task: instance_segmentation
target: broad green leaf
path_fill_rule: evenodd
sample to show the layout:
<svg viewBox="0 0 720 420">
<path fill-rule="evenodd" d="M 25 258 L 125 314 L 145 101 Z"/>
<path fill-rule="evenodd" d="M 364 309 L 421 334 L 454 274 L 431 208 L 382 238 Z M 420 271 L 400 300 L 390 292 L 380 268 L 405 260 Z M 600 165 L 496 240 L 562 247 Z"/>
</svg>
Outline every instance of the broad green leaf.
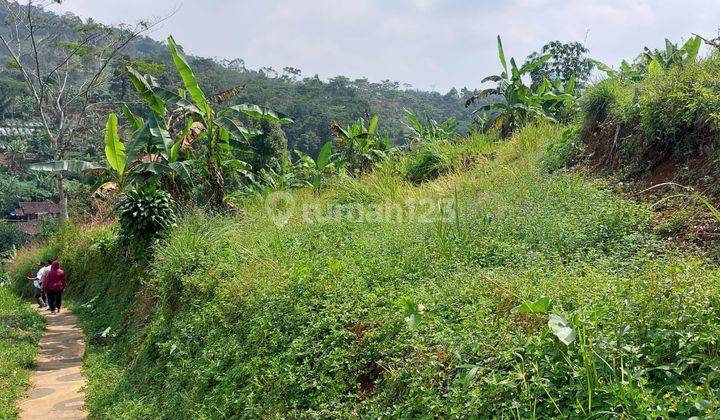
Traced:
<svg viewBox="0 0 720 420">
<path fill-rule="evenodd" d="M 504 50 L 501 39 L 500 35 L 498 35 L 497 38 L 497 44 L 498 54 L 501 64 L 502 65 L 505 72 L 507 75 L 507 65 Z"/>
<path fill-rule="evenodd" d="M 143 124 L 143 120 L 133 114 L 133 113 L 127 105 L 127 104 L 123 103 L 121 107 L 123 114 L 128 122 L 132 124 L 136 130 L 140 129 Z"/>
<path fill-rule="evenodd" d="M 648 74 L 655 76 L 662 74 L 663 70 L 662 66 L 657 60 L 653 60 L 649 62 L 648 67 Z"/>
<path fill-rule="evenodd" d="M 326 167 L 332 152 L 332 142 L 329 141 L 324 144 L 319 153 L 317 158 L 316 163 L 317 168 L 321 170 Z"/>
<path fill-rule="evenodd" d="M 515 307 L 510 311 L 513 313 L 518 313 L 522 314 L 527 313 L 545 313 L 548 311 L 550 304 L 550 299 L 547 297 L 543 297 L 531 303 L 526 301 L 519 305 Z"/>
<path fill-rule="evenodd" d="M 166 113 L 164 101 L 153 93 L 153 87 L 145 77 L 132 67 L 128 66 L 126 69 L 130 79 L 136 89 L 143 97 L 151 110 L 163 116 Z"/>
<path fill-rule="evenodd" d="M 174 145 L 172 146 L 169 157 L 169 162 L 174 162 L 178 161 L 181 147 L 182 145 L 182 139 L 181 139 L 177 141 L 176 141 Z"/>
<path fill-rule="evenodd" d="M 566 85 L 564 89 L 565 93 L 573 95 L 575 94 L 576 82 L 576 76 L 577 75 L 573 74 Z"/>
<path fill-rule="evenodd" d="M 163 125 L 161 117 L 152 112 L 148 120 L 149 120 L 150 143 L 158 150 L 160 155 L 166 160 L 170 160 L 171 150 L 175 143 L 168 132 Z"/>
<path fill-rule="evenodd" d="M 250 130 L 240 125 L 232 119 L 227 117 L 219 117 L 216 121 L 221 127 L 225 128 L 230 135 L 238 141 L 243 140 L 247 141 L 253 137 L 262 134 L 262 131 L 258 130 Z"/>
<path fill-rule="evenodd" d="M 512 78 L 515 79 L 519 79 L 521 75 L 520 70 L 519 70 L 515 61 L 514 58 L 512 58 L 510 59 Z"/>
<path fill-rule="evenodd" d="M 244 161 L 237 159 L 231 159 L 223 162 L 223 166 L 225 169 L 239 171 L 237 172 L 246 173 L 252 171 L 252 165 Z"/>
<path fill-rule="evenodd" d="M 105 169 L 103 165 L 97 163 L 77 160 L 62 160 L 58 161 L 54 161 L 39 163 L 35 163 L 28 165 L 28 168 L 35 171 L 44 172 L 51 172 L 55 173 L 60 172 L 72 172 L 77 173 L 89 170 Z"/>
<path fill-rule="evenodd" d="M 686 62 L 693 62 L 697 58 L 700 48 L 702 44 L 702 39 L 698 36 L 696 36 L 691 38 L 684 44 L 683 49 L 687 52 L 687 56 L 685 59 Z"/>
<path fill-rule="evenodd" d="M 190 181 L 191 177 L 189 169 L 193 161 L 189 160 L 184 160 L 186 161 L 170 162 L 168 165 L 174 172 L 176 174 L 186 182 Z"/>
<path fill-rule="evenodd" d="M 207 100 L 203 92 L 199 86 L 198 81 L 189 65 L 183 56 L 178 52 L 176 43 L 171 35 L 167 39 L 169 49 L 172 55 L 174 63 L 183 81 L 185 87 L 195 103 L 201 111 L 205 113 L 206 118 L 210 118 L 212 114 L 212 110 L 208 104 Z"/>
<path fill-rule="evenodd" d="M 283 124 L 290 124 L 294 122 L 292 119 L 282 114 L 269 109 L 252 104 L 241 104 L 226 108 L 229 110 L 237 111 L 256 119 L 264 119 L 274 121 Z"/>
<path fill-rule="evenodd" d="M 132 137 L 128 143 L 126 148 L 126 152 L 127 160 L 131 162 L 135 161 L 140 152 L 149 144 L 150 136 L 150 121 L 145 121 L 140 128 L 133 133 Z"/>
<path fill-rule="evenodd" d="M 598 60 L 590 59 L 589 61 L 596 67 L 601 71 L 605 73 L 610 77 L 615 77 L 618 73 L 610 67 L 599 61 Z M 627 65 L 627 63 L 623 61 L 623 64 Z"/>
<path fill-rule="evenodd" d="M 562 316 L 555 314 L 550 314 L 549 316 L 548 325 L 552 332 L 560 341 L 566 345 L 570 344 L 576 339 L 576 335 L 571 326 Z"/>
<path fill-rule="evenodd" d="M 125 145 L 120 140 L 118 130 L 118 117 L 112 112 L 108 117 L 105 129 L 105 153 L 109 166 L 113 169 L 122 177 L 125 172 L 127 157 L 125 151 Z"/>
<path fill-rule="evenodd" d="M 402 307 L 404 312 L 404 316 L 405 320 L 410 328 L 415 328 L 420 322 L 422 318 L 425 309 L 423 305 L 418 305 L 413 299 L 409 297 L 405 297 L 398 302 Z"/>
<path fill-rule="evenodd" d="M 202 118 L 204 116 L 202 112 L 193 102 L 189 100 L 184 96 L 172 91 L 161 87 L 153 88 L 153 93 L 167 103 L 171 103 L 177 106 L 178 110 L 182 110 L 198 116 Z M 184 93 L 184 90 L 180 91 Z"/>
<path fill-rule="evenodd" d="M 531 72 L 552 58 L 553 58 L 553 54 L 546 54 L 536 59 L 531 62 L 525 63 L 521 68 L 519 72 L 522 74 L 530 73 Z"/>
<path fill-rule="evenodd" d="M 374 135 L 376 131 L 378 125 L 379 119 L 378 115 L 371 117 L 369 124 L 368 130 L 367 131 L 370 136 Z"/>
<path fill-rule="evenodd" d="M 493 75 L 485 77 L 481 81 L 481 83 L 484 83 L 490 81 L 495 82 L 499 82 L 503 80 L 503 77 L 499 75 Z"/>
<path fill-rule="evenodd" d="M 173 162 L 169 164 L 165 164 L 156 162 L 143 163 L 138 165 L 135 170 L 136 173 L 141 174 L 164 175 L 178 176 L 179 177 L 186 181 L 190 181 L 190 174 L 188 168 L 190 161 L 185 161 L 181 162 Z"/>
<path fill-rule="evenodd" d="M 406 109 L 404 109 L 404 111 L 407 117 L 410 121 L 414 129 L 419 133 L 424 133 L 424 128 L 423 126 L 416 115 L 410 111 Z"/>
</svg>

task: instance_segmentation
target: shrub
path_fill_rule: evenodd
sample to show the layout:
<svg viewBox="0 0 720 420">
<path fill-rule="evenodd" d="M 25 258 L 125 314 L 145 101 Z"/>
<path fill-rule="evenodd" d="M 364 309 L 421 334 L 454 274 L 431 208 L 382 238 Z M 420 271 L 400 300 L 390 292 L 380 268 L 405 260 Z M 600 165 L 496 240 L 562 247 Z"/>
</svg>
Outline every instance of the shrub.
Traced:
<svg viewBox="0 0 720 420">
<path fill-rule="evenodd" d="M 59 232 L 60 226 L 59 220 L 56 217 L 45 215 L 39 217 L 38 224 L 39 231 L 37 236 L 41 238 L 46 238 L 54 236 Z"/>
<path fill-rule="evenodd" d="M 709 59 L 704 61 L 649 75 L 641 84 L 639 99 L 640 112 L 647 145 L 667 153 L 678 152 L 682 155 L 696 151 L 697 141 L 716 133 L 720 127 L 720 59 Z"/>
<path fill-rule="evenodd" d="M 405 173 L 405 178 L 412 182 L 417 183 L 435 179 L 453 169 L 453 160 L 442 147 L 442 145 L 435 143 L 427 143 L 421 145 L 409 158 Z"/>
<path fill-rule="evenodd" d="M 0 221 L 0 256 L 6 252 L 18 247 L 26 242 L 26 238 L 24 234 L 19 231 L 17 224 L 8 222 Z"/>
<path fill-rule="evenodd" d="M 579 136 L 579 127 L 575 126 L 565 130 L 560 138 L 549 143 L 546 150 L 546 155 L 541 160 L 541 166 L 546 172 L 551 173 L 573 165 L 582 159 L 583 151 L 582 143 Z"/>
<path fill-rule="evenodd" d="M 612 78 L 603 80 L 588 88 L 580 100 L 580 104 L 586 127 L 591 129 L 611 118 L 618 120 L 618 121 L 631 119 L 630 113 L 633 101 L 633 85 L 617 78 Z"/>
<path fill-rule="evenodd" d="M 4 267 L 7 272 L 8 276 L 12 281 L 12 285 L 15 292 L 22 296 L 30 296 L 32 292 L 32 283 L 25 280 L 25 276 L 30 276 L 35 274 L 37 270 L 37 264 L 41 261 L 45 262 L 52 258 L 58 257 L 58 249 L 54 242 L 46 245 L 41 245 L 34 243 L 20 248 L 12 260 Z"/>
<path fill-rule="evenodd" d="M 484 134 L 473 134 L 466 138 L 458 138 L 454 141 L 438 141 L 421 143 L 407 155 L 402 173 L 405 179 L 414 183 L 420 183 L 436 179 L 441 176 L 456 170 L 468 170 L 473 163 L 486 158 L 491 158 L 494 154 L 494 145 L 496 137 Z"/>
<path fill-rule="evenodd" d="M 682 66 L 673 66 L 667 69 L 657 68 L 635 82 L 614 77 L 601 81 L 588 88 L 581 99 L 581 107 L 586 131 L 583 135 L 587 141 L 601 146 L 592 152 L 597 153 L 594 160 L 612 163 L 620 162 L 634 173 L 644 172 L 673 155 L 681 163 L 690 155 L 699 155 L 703 153 L 700 149 L 701 145 L 714 140 L 720 128 L 720 58 L 715 55 L 697 62 L 689 62 Z M 596 141 L 599 136 L 601 143 Z"/>
<path fill-rule="evenodd" d="M 152 242 L 169 229 L 175 225 L 176 219 L 173 200 L 167 192 L 151 188 L 136 188 L 125 193 L 119 198 L 117 206 L 122 234 L 128 239 L 144 242 Z"/>
</svg>

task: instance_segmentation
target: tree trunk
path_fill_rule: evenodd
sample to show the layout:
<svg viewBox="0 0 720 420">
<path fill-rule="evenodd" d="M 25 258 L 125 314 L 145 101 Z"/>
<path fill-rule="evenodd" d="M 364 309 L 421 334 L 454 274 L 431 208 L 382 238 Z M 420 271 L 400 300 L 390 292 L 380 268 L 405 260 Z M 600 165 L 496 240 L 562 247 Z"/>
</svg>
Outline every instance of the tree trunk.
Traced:
<svg viewBox="0 0 720 420">
<path fill-rule="evenodd" d="M 214 137 L 217 133 L 211 128 L 208 144 L 207 155 L 208 175 L 210 186 L 209 197 L 209 204 L 216 209 L 221 209 L 225 206 L 224 198 L 225 194 L 224 181 L 222 171 L 217 161 L 220 152 L 218 143 L 218 139 Z"/>
<path fill-rule="evenodd" d="M 55 175 L 56 179 L 56 184 L 58 192 L 59 197 L 60 217 L 60 222 L 63 223 L 68 220 L 68 210 L 67 195 L 63 183 L 63 177 L 61 173 L 58 173 Z"/>
<path fill-rule="evenodd" d="M 221 170 L 215 162 L 208 162 L 208 166 L 210 186 L 209 202 L 214 209 L 221 209 L 225 206 L 224 198 L 225 194 L 224 189 L 224 179 Z"/>
</svg>

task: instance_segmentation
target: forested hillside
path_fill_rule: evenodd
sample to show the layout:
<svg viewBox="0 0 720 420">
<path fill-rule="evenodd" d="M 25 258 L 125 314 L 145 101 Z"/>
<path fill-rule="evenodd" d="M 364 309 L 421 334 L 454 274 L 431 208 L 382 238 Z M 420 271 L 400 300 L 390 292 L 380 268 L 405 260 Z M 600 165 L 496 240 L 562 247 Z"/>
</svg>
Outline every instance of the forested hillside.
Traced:
<svg viewBox="0 0 720 420">
<path fill-rule="evenodd" d="M 449 117 L 455 117 L 462 132 L 468 128 L 473 115 L 464 108 L 464 97 L 472 93 L 463 88 L 461 92 L 453 89 L 445 94 L 415 90 L 395 81 L 372 82 L 365 79 L 351 80 L 341 75 L 324 81 L 313 75 L 302 75 L 301 70 L 289 67 L 283 70 L 246 68 L 241 59 L 230 61 L 199 57 L 187 57 L 207 92 L 211 94 L 235 87 L 243 87 L 236 95 L 228 99 L 228 104 L 253 103 L 268 106 L 293 118 L 294 124 L 282 126 L 280 147 L 287 148 L 293 160 L 299 157 L 292 152 L 296 149 L 315 156 L 323 144 L 332 139 L 331 122 L 347 124 L 362 117 L 380 116 L 378 133 L 386 135 L 394 145 L 404 144 L 409 131 L 403 109 L 411 110 L 422 118 L 428 116 L 441 121 Z M 27 164 L 57 159 L 37 121 L 39 117 L 29 92 L 6 47 L 0 46 L 0 87 L 0 212 L 5 216 L 21 201 L 59 199 L 54 179 L 47 174 L 28 171 Z M 93 93 L 94 106 L 86 112 L 64 155 L 68 159 L 97 160 L 102 156 L 104 118 L 107 112 L 118 111 L 121 103 L 127 103 L 132 110 L 142 113 L 142 100 L 126 74 L 125 66 L 132 66 L 142 73 L 153 76 L 159 84 L 173 91 L 183 85 L 164 44 L 141 35 L 128 43 L 114 60 L 110 61 L 98 87 Z M 82 75 L 93 73 L 83 54 L 93 54 L 92 49 L 79 42 L 99 27 L 112 31 L 120 31 L 116 28 L 105 28 L 91 20 L 85 21 L 71 14 L 59 16 L 35 7 L 41 37 L 52 33 L 52 43 L 40 50 L 39 63 L 46 69 L 60 64 L 60 58 L 74 54 L 81 59 L 74 65 L 80 70 L 76 83 L 82 82 Z M 82 212 L 88 210 L 88 199 L 99 184 L 70 173 L 64 185 L 75 210 Z M 8 2 L 3 2 L 0 8 L 0 21 L 8 23 Z M 0 26 L 0 32 L 8 37 L 15 28 L 11 25 Z M 30 125 L 23 136 L 15 135 L 18 125 Z M 15 234 L 7 232 L 0 235 L 12 244 Z M 23 59 L 33 61 L 28 49 Z M 59 84 L 56 71 L 52 84 Z"/>
<path fill-rule="evenodd" d="M 454 115 L 464 131 L 471 120 L 471 115 L 464 109 L 464 100 L 473 93 L 465 89 L 453 89 L 446 93 L 420 91 L 398 81 L 370 81 L 366 79 L 351 79 L 340 75 L 324 81 L 315 75 L 303 75 L 301 69 L 290 67 L 279 69 L 264 67 L 260 69 L 246 68 L 242 59 L 226 60 L 189 56 L 189 61 L 208 93 L 214 93 L 238 86 L 246 87 L 230 101 L 236 103 L 247 102 L 265 104 L 292 117 L 297 123 L 284 127 L 290 150 L 297 149 L 314 155 L 331 136 L 330 121 L 348 122 L 364 116 L 379 114 L 382 121 L 380 132 L 389 135 L 394 144 L 403 144 L 408 132 L 402 111 L 405 107 L 421 116 L 430 116 L 440 121 Z M 180 80 L 174 70 L 166 45 L 143 35 L 129 43 L 123 50 L 121 59 L 112 63 L 112 79 L 98 95 L 110 101 L 123 101 L 131 103 L 139 99 L 124 72 L 124 67 L 129 64 L 157 78 L 160 84 L 169 88 L 180 88 Z M 33 116 L 25 97 L 29 95 L 17 73 L 6 67 L 0 71 L 0 88 L 2 92 L 1 113 L 4 118 L 24 118 Z M 47 31 L 51 31 L 66 44 L 71 44 L 81 36 L 76 33 L 93 24 L 92 20 L 85 22 L 76 16 L 69 14 L 58 16 L 44 11 L 41 15 L 48 25 Z M 6 48 L 0 48 L 0 58 L 7 63 L 10 59 Z M 0 19 L 7 20 L 6 12 L 0 6 Z M 89 138 L 88 140 L 102 144 L 102 138 Z M 11 31 L 12 27 L 2 26 L 0 31 Z"/>
</svg>

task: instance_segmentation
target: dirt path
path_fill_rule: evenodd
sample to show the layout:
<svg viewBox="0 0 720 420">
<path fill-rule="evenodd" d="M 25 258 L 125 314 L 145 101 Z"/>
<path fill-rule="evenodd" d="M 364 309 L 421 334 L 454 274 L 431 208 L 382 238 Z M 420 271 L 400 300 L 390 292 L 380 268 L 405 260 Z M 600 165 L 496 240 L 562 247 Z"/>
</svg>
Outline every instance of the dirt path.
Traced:
<svg viewBox="0 0 720 420">
<path fill-rule="evenodd" d="M 81 390 L 86 382 L 82 372 L 82 359 L 85 348 L 82 332 L 76 325 L 77 318 L 66 309 L 62 309 L 61 313 L 57 315 L 52 315 L 44 309 L 38 309 L 47 319 L 47 329 L 40 341 L 40 350 L 36 363 L 36 367 L 31 375 L 31 386 L 28 391 L 29 398 L 20 402 L 21 419 L 82 419 L 87 417 L 87 413 L 83 411 L 84 397 Z"/>
</svg>

